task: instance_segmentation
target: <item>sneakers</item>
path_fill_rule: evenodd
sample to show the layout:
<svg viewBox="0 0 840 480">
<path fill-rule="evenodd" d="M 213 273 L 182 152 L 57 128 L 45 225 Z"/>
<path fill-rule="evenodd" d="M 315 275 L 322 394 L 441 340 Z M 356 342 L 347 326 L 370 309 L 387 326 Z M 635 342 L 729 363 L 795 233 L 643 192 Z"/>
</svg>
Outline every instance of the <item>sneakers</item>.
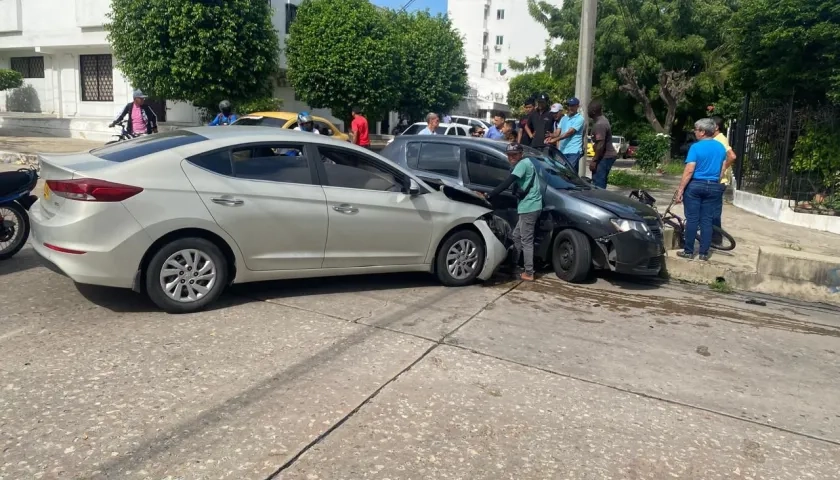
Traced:
<svg viewBox="0 0 840 480">
<path fill-rule="evenodd" d="M 519 279 L 523 281 L 532 282 L 536 279 L 535 278 L 533 274 L 529 274 L 525 272 L 523 272 L 519 275 Z"/>
<path fill-rule="evenodd" d="M 678 257 L 690 260 L 693 259 L 693 253 L 688 253 L 684 251 L 678 251 L 676 254 Z"/>
<path fill-rule="evenodd" d="M 702 254 L 697 258 L 701 261 L 709 261 L 709 255 L 707 254 Z"/>
</svg>

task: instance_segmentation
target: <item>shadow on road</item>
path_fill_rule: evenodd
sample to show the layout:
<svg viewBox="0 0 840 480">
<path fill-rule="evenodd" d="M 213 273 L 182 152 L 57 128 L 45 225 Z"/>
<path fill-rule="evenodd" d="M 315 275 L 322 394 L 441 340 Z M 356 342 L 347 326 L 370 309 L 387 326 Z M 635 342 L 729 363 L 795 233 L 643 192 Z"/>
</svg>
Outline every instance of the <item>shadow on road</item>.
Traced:
<svg viewBox="0 0 840 480">
<path fill-rule="evenodd" d="M 42 263 L 32 248 L 24 248 L 14 256 L 8 259 L 0 261 L 0 276 L 8 275 L 21 272 L 42 266 Z"/>
<path fill-rule="evenodd" d="M 256 282 L 231 286 L 229 294 L 255 298 L 270 297 L 274 299 L 313 295 L 348 293 L 354 293 L 370 291 L 427 287 L 440 285 L 433 276 L 425 273 L 402 273 L 398 274 L 384 274 L 334 277 Z"/>
</svg>

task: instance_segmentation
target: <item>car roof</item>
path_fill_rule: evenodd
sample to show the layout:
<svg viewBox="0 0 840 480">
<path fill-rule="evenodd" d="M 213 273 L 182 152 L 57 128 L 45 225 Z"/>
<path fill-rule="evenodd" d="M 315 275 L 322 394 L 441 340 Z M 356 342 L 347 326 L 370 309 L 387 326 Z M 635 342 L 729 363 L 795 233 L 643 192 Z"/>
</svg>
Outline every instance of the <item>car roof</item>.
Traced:
<svg viewBox="0 0 840 480">
<path fill-rule="evenodd" d="M 438 127 L 452 127 L 452 126 L 464 128 L 466 127 L 465 125 L 453 123 L 439 123 Z M 426 122 L 416 122 L 411 126 L 416 125 L 428 125 L 428 123 Z"/>
<path fill-rule="evenodd" d="M 481 146 L 497 150 L 502 153 L 504 153 L 508 144 L 507 142 L 485 138 L 453 136 L 433 135 L 431 136 L 405 135 L 395 137 L 394 142 L 411 140 L 416 141 L 454 143 L 465 146 Z M 462 127 L 463 125 L 458 125 Z"/>
<path fill-rule="evenodd" d="M 238 143 L 260 142 L 265 141 L 296 142 L 305 141 L 347 147 L 349 142 L 334 139 L 324 135 L 317 135 L 307 132 L 261 126 L 241 126 L 231 125 L 222 127 L 214 126 L 187 127 L 182 129 L 202 136 L 210 140 L 223 142 Z M 302 139 L 302 135 L 306 137 Z"/>
<path fill-rule="evenodd" d="M 242 117 L 266 117 L 284 120 L 292 120 L 297 118 L 298 114 L 297 112 L 254 112 L 246 115 L 242 115 Z M 333 123 L 328 120 L 322 117 L 314 115 L 309 115 L 315 120 L 329 123 Z"/>
</svg>

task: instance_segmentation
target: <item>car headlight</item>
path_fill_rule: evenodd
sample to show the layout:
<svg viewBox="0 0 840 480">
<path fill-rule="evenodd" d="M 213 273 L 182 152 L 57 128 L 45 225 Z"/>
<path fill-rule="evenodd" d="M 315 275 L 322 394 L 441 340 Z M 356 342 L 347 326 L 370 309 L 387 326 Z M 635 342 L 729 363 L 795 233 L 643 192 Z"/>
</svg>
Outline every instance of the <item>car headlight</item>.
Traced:
<svg viewBox="0 0 840 480">
<path fill-rule="evenodd" d="M 645 234 L 649 234 L 650 230 L 644 222 L 624 219 L 611 219 L 611 223 L 615 226 L 618 231 L 623 232 L 627 232 L 631 230 L 635 230 Z"/>
</svg>

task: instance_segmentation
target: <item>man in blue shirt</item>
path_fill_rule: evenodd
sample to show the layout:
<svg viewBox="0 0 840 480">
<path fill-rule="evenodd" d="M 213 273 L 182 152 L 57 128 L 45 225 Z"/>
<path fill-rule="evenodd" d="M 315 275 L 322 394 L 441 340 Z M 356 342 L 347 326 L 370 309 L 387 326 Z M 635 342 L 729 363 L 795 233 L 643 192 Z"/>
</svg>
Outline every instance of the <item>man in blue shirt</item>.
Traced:
<svg viewBox="0 0 840 480">
<path fill-rule="evenodd" d="M 712 119 L 706 118 L 696 121 L 694 132 L 698 141 L 690 147 L 680 186 L 676 194 L 676 202 L 683 202 L 686 219 L 684 250 L 677 253 L 680 258 L 693 259 L 695 241 L 699 224 L 700 234 L 699 259 L 705 261 L 709 260 L 709 251 L 712 239 L 714 217 L 721 208 L 725 186 L 720 181 L 724 168 L 727 152 L 724 146 L 714 139 L 716 126 Z"/>
<path fill-rule="evenodd" d="M 497 111 L 494 115 L 493 120 L 494 124 L 486 130 L 484 137 L 495 140 L 501 140 L 504 138 L 504 134 L 502 131 L 505 122 L 504 115 Z"/>
<path fill-rule="evenodd" d="M 238 116 L 232 112 L 231 108 L 231 103 L 227 100 L 223 100 L 219 105 L 220 112 L 209 124 L 209 126 L 226 126 L 231 124 L 237 120 Z"/>
<path fill-rule="evenodd" d="M 567 102 L 567 106 L 568 112 L 560 121 L 559 127 L 555 133 L 556 137 L 554 138 L 558 143 L 558 148 L 564 155 L 576 172 L 582 155 L 583 141 L 584 120 L 583 115 L 579 113 L 580 100 L 572 96 Z"/>
<path fill-rule="evenodd" d="M 439 116 L 435 113 L 428 113 L 426 119 L 427 127 L 421 130 L 417 135 L 436 135 L 437 133 L 436 131 L 440 123 Z"/>
</svg>

